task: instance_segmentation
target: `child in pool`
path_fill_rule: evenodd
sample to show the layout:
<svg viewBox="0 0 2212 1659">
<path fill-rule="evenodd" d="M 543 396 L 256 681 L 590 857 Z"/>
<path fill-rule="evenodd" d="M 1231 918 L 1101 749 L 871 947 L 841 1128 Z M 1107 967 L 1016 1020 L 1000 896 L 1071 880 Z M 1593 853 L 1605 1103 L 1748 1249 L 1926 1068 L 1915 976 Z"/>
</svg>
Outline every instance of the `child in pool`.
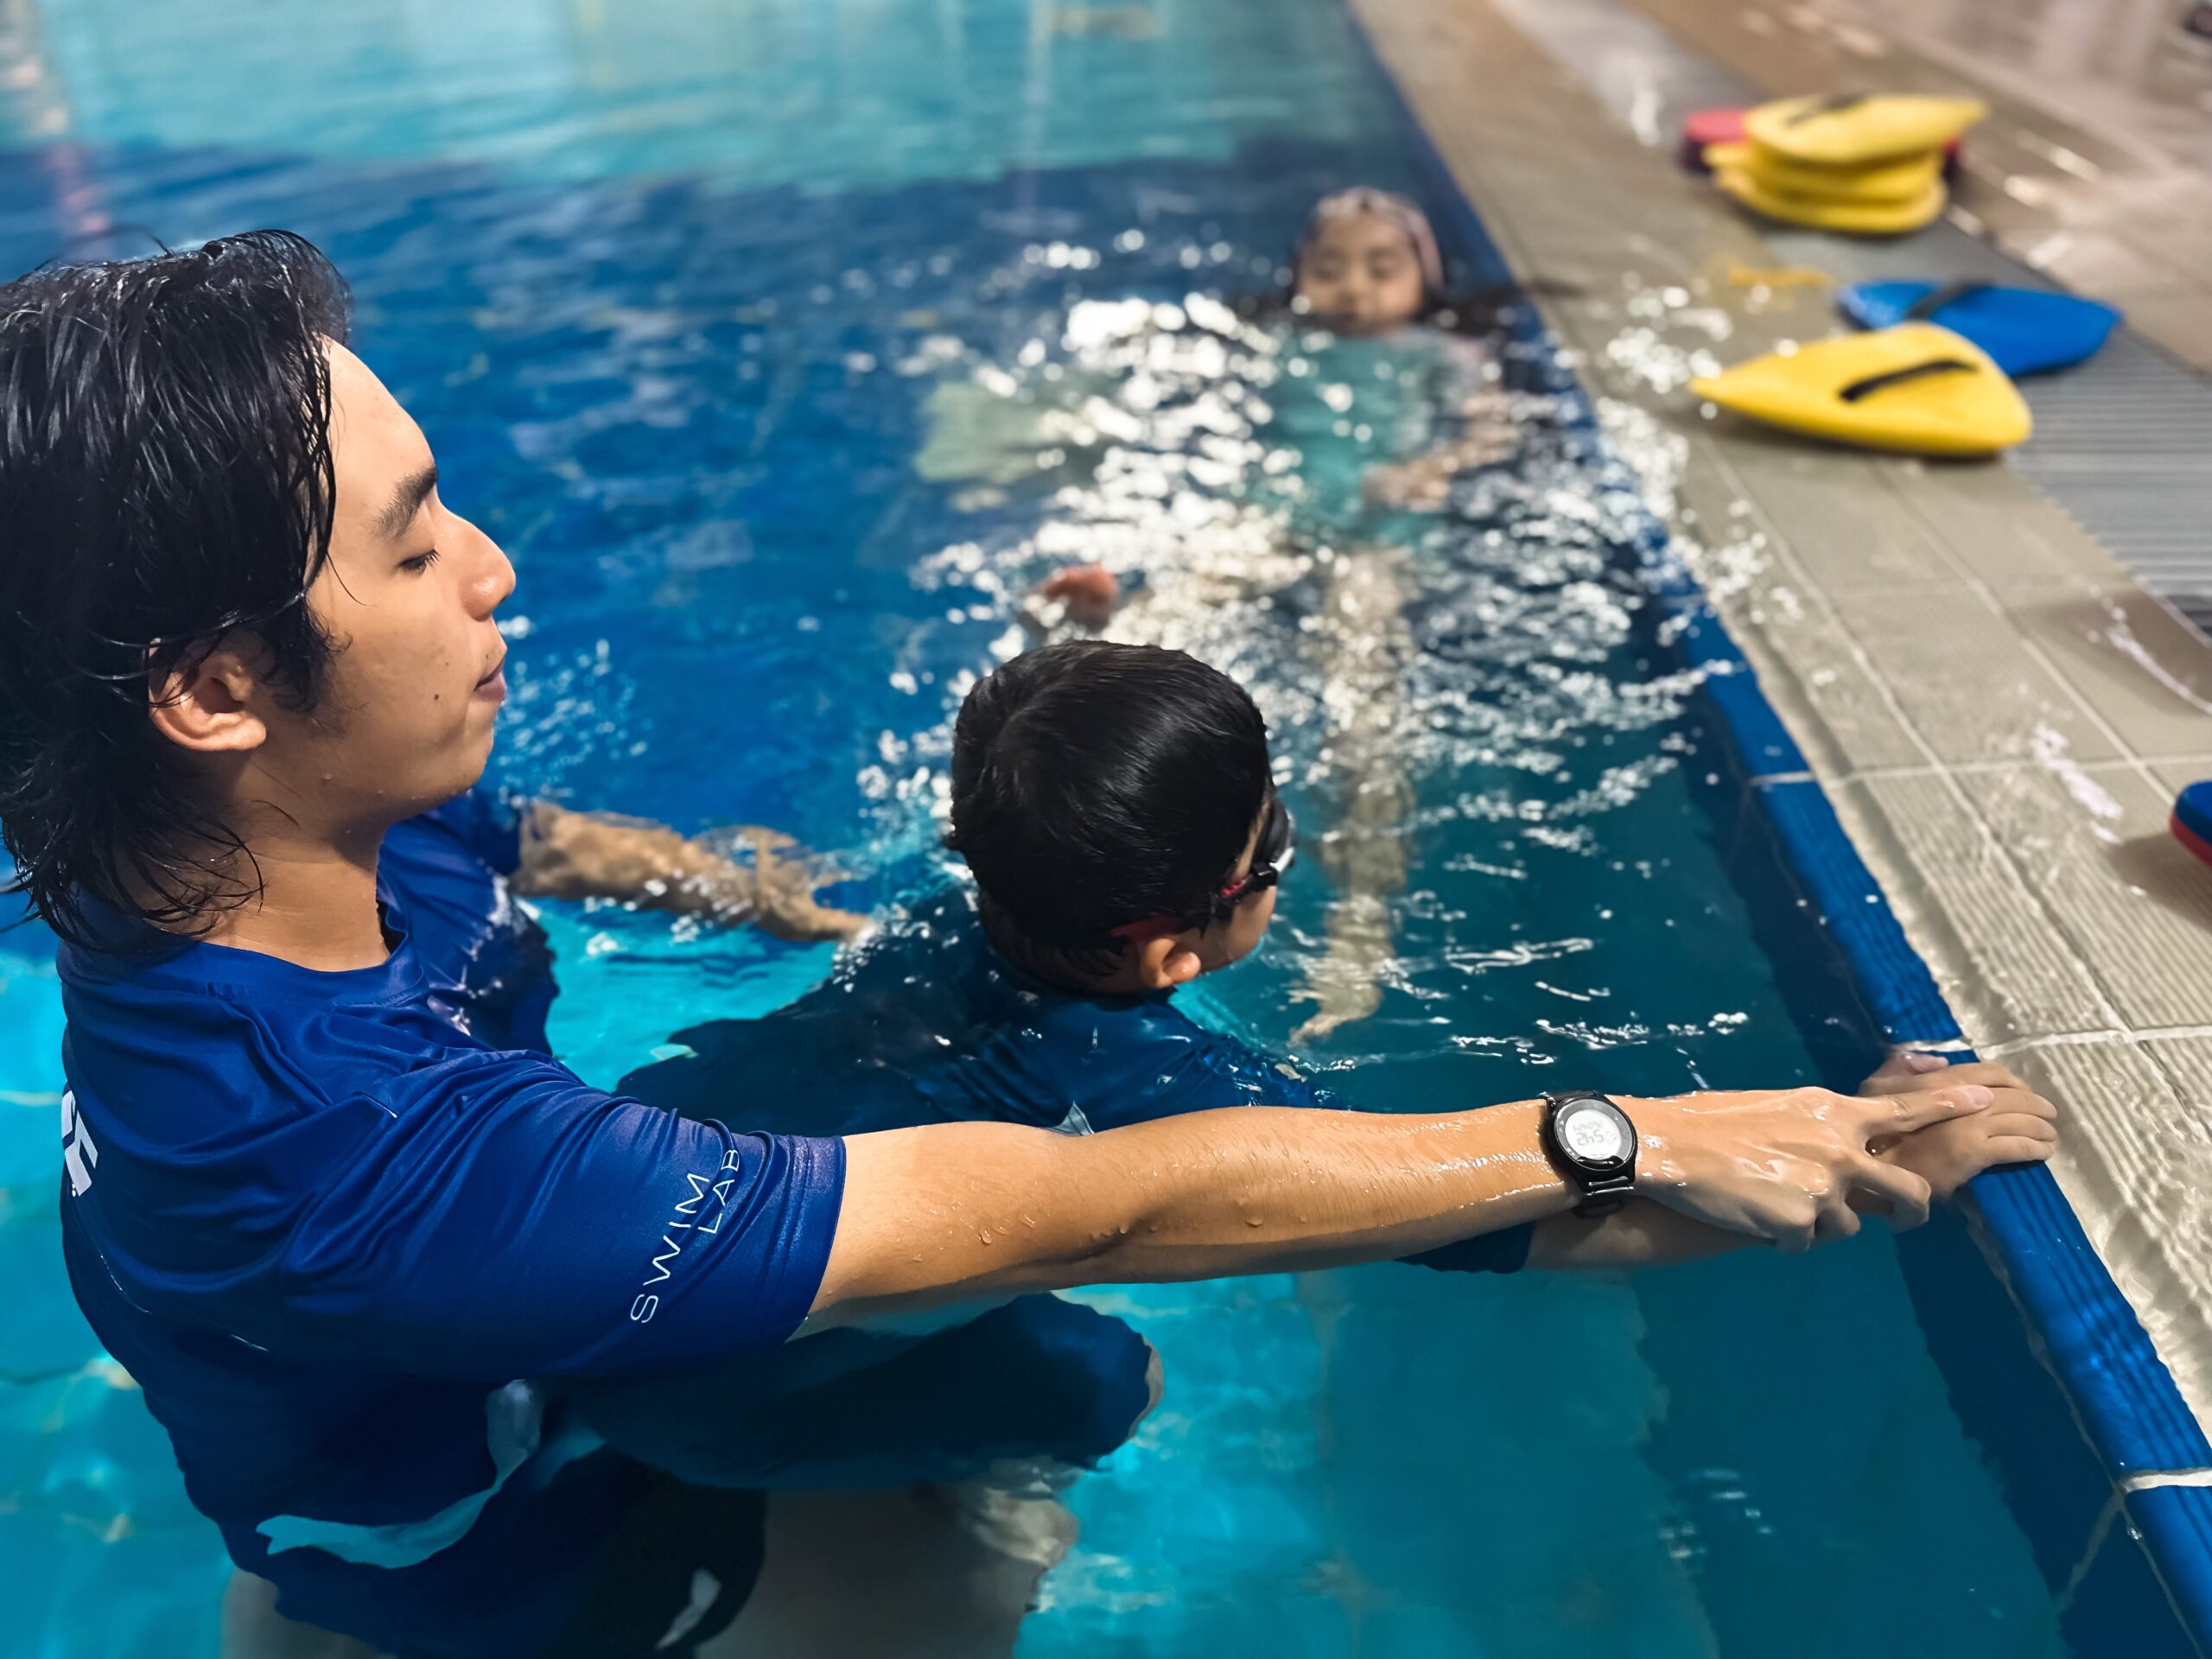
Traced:
<svg viewBox="0 0 2212 1659">
<path fill-rule="evenodd" d="M 974 893 L 957 887 L 860 944 L 829 983 L 764 1018 L 712 1022 L 676 1034 L 686 1052 L 631 1073 L 623 1091 L 682 1112 L 725 1107 L 738 1088 L 763 1105 L 748 1121 L 789 1134 L 846 1135 L 941 1120 L 1007 1119 L 1082 1134 L 1184 1112 L 1253 1103 L 1351 1109 L 1287 1064 L 1197 1023 L 1173 1001 L 1179 989 L 1249 956 L 1268 929 L 1295 835 L 1274 784 L 1260 712 L 1234 681 L 1179 652 L 1101 641 L 1065 641 L 1017 657 L 977 684 L 965 700 L 955 733 L 950 842 L 976 877 Z M 1474 1271 L 1688 1260 L 1745 1242 L 1640 1201 L 1600 1221 L 1567 1217 L 1430 1252 L 1423 1264 Z M 1995 1111 L 1953 1121 L 1897 1142 L 1884 1155 L 1923 1176 L 1940 1198 L 1993 1164 L 2044 1160 L 2056 1138 L 2050 1120 L 2026 1111 Z M 1870 1092 L 1891 1092 L 1942 1060 L 1903 1055 L 1869 1080 Z"/>
<path fill-rule="evenodd" d="M 1339 334 L 1361 337 L 1386 334 L 1418 323 L 1442 325 L 1452 319 L 1434 231 L 1422 210 L 1405 197 L 1370 188 L 1357 188 L 1325 198 L 1315 206 L 1293 258 L 1291 309 Z M 1368 499 L 1385 506 L 1424 512 L 1441 507 L 1452 474 L 1502 459 L 1514 450 L 1515 434 L 1484 388 L 1464 392 L 1459 403 L 1463 431 L 1416 456 L 1371 467 L 1363 480 Z M 1462 337 L 1459 342 L 1478 363 L 1484 353 L 1478 342 Z"/>
<path fill-rule="evenodd" d="M 1415 324 L 1452 321 L 1438 240 L 1426 213 L 1403 195 L 1362 186 L 1325 197 L 1315 205 L 1293 254 L 1287 309 L 1336 334 L 1358 338 L 1387 334 Z M 1363 480 L 1366 496 L 1381 505 L 1425 512 L 1440 507 L 1452 474 L 1501 459 L 1513 451 L 1515 435 L 1490 398 L 1471 387 L 1458 399 L 1465 431 L 1414 457 L 1370 467 Z M 1062 620 L 1094 631 L 1105 626 L 1119 604 L 1119 582 L 1103 565 L 1077 565 L 1058 571 L 1039 586 L 1028 619 L 1033 628 L 1045 632 Z M 1476 368 L 1484 353 L 1478 341 L 1462 340 L 1469 369 Z"/>
<path fill-rule="evenodd" d="M 748 1126 L 776 1132 L 839 1136 L 950 1120 L 996 1119 L 1084 1134 L 1179 1113 L 1249 1104 L 1352 1109 L 1278 1059 L 1197 1023 L 1174 1001 L 1177 991 L 1255 951 L 1271 922 L 1294 831 L 1274 786 L 1264 724 L 1252 700 L 1229 677 L 1173 650 L 1070 640 L 1018 657 L 979 683 L 963 704 L 953 750 L 950 843 L 976 876 L 862 941 L 824 985 L 766 1017 L 710 1022 L 675 1034 L 681 1053 L 631 1073 L 621 1091 L 676 1111 L 706 1116 L 748 1098 Z M 571 1388 L 588 1427 L 625 1451 L 698 1484 L 861 1486 L 982 1480 L 1092 1465 L 1120 1445 L 1159 1393 L 1157 1363 L 1140 1335 L 1118 1319 L 1052 1295 L 938 1310 L 932 1325 L 835 1331 L 796 1341 L 765 1365 Z M 1693 1260 L 1747 1243 L 1641 1198 L 1599 1219 L 1567 1216 L 1473 1238 L 1409 1259 L 1437 1270 L 1478 1272 L 1641 1265 Z M 1875 1149 L 1948 1196 L 1984 1168 L 2046 1160 L 2056 1138 L 2047 1102 L 1956 1119 Z M 1905 1092 L 1942 1060 L 1902 1053 L 1866 1082 L 1867 1093 Z M 1961 1080 L 2018 1086 L 2001 1067 L 1980 1066 Z"/>
</svg>

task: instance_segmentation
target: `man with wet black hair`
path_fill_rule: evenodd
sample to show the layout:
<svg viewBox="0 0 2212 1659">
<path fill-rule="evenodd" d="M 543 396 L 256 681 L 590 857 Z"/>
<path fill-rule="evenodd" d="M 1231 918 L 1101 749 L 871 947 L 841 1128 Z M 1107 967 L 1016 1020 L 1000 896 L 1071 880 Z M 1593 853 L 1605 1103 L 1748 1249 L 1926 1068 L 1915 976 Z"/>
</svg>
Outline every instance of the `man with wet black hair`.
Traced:
<svg viewBox="0 0 2212 1659">
<path fill-rule="evenodd" d="M 1000 1122 L 947 1123 L 836 1138 L 747 1134 L 745 1095 L 709 1122 L 589 1088 L 546 1053 L 505 886 L 652 893 L 705 910 L 770 911 L 760 875 L 709 864 L 688 843 L 540 813 L 520 824 L 474 796 L 505 686 L 496 612 L 514 583 L 505 554 L 445 500 L 423 434 L 346 343 L 343 284 L 297 237 L 264 232 L 124 264 L 41 269 L 0 298 L 0 825 L 30 901 L 64 940 L 64 1253 L 80 1306 L 170 1434 L 192 1497 L 289 1617 L 410 1656 L 912 1651 L 957 1575 L 898 1572 L 850 1513 L 689 1488 L 592 1443 L 534 1381 L 607 1377 L 775 1355 L 797 1332 L 1006 1292 L 1334 1265 L 1421 1251 L 1571 1211 L 1606 1182 L 1791 1249 L 1856 1226 L 1854 1198 L 1918 1219 L 1927 1184 L 1874 1158 L 1870 1140 L 1991 1107 L 2012 1081 L 1966 1071 L 1881 1100 L 1802 1090 L 1607 1102 L 1614 1137 L 1637 1142 L 1600 1170 L 1558 1133 L 1557 1102 L 1404 1117 L 1248 1107 L 1073 1138 Z"/>
</svg>

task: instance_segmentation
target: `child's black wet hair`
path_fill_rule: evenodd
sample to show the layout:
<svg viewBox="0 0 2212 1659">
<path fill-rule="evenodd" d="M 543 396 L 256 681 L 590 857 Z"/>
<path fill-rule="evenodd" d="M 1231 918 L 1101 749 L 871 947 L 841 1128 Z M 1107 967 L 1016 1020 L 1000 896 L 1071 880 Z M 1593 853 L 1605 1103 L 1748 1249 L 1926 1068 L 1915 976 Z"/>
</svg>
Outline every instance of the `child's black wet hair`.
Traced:
<svg viewBox="0 0 2212 1659">
<path fill-rule="evenodd" d="M 1203 915 L 1243 855 L 1272 785 L 1264 722 L 1250 696 L 1230 677 L 1177 650 L 1078 639 L 1047 645 L 1005 664 L 969 691 L 957 721 L 951 768 L 951 824 L 946 844 L 965 859 L 977 881 L 982 917 L 994 944 L 1018 965 L 1056 981 L 1108 971 L 1120 955 L 1115 928 L 1160 915 Z"/>
</svg>

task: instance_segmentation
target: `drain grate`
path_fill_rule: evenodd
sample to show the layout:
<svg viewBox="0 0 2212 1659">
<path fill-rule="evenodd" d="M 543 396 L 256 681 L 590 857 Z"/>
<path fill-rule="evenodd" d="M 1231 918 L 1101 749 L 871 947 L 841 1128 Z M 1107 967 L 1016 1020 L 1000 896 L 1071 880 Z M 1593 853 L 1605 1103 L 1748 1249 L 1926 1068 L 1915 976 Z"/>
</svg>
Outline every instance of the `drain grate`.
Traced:
<svg viewBox="0 0 2212 1659">
<path fill-rule="evenodd" d="M 2212 385 L 2139 339 L 2122 333 L 2088 365 L 2024 385 L 2037 424 L 2034 439 L 2012 454 L 2015 468 L 2036 483 L 2136 575 L 2139 582 L 2212 639 Z"/>
</svg>

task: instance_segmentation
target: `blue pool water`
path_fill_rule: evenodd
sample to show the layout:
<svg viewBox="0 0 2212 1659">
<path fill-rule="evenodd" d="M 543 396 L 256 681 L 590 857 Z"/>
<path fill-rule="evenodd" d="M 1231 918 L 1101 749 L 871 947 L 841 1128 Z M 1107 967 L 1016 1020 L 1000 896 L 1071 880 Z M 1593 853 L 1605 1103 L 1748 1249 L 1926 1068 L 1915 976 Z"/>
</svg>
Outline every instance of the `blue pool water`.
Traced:
<svg viewBox="0 0 2212 1659">
<path fill-rule="evenodd" d="M 1378 892 L 1394 939 L 1378 1007 L 1298 1053 L 1370 1105 L 1466 1105 L 1578 1082 L 1633 1091 L 1855 1077 L 1873 1047 L 1812 918 L 1796 910 L 1639 575 L 1645 521 L 1542 352 L 1495 341 L 1492 382 L 1435 340 L 1338 346 L 1207 305 L 1267 290 L 1312 199 L 1355 181 L 1431 188 L 1413 136 L 1337 0 L 1058 5 L 1000 0 L 482 0 L 466 7 L 328 0 L 298 29 L 246 0 L 48 0 L 0 33 L 0 264 L 286 224 L 320 241 L 356 284 L 359 347 L 429 431 L 454 501 L 505 543 L 518 568 L 500 780 L 698 830 L 759 822 L 791 831 L 851 874 L 846 902 L 897 909 L 945 879 L 933 843 L 949 715 L 967 680 L 1014 645 L 1012 595 L 1060 559 L 1102 556 L 1145 588 L 1130 628 L 1198 646 L 1255 683 L 1313 847 L 1364 780 L 1396 804 L 1360 847 L 1296 865 L 1266 955 L 1198 990 L 1204 1016 L 1286 1049 L 1331 961 L 1328 905 L 1351 881 Z M 1070 1494 L 1084 1534 L 1025 1629 L 1025 1655 L 1196 1655 L 2047 1656 L 2062 1650 L 2044 1577 L 1948 1399 L 1884 1236 L 1793 1262 L 1756 1255 L 1637 1280 L 1467 1281 L 1393 1270 L 1101 1294 L 1163 1351 L 1168 1394 L 1135 1443 Z M 209 1656 L 220 1551 L 184 1502 L 160 1434 L 74 1315 L 55 1244 L 59 1014 L 48 950 L 30 930 L 0 938 L 0 1656 Z M 609 1083 L 687 1023 L 776 1006 L 833 969 L 830 955 L 611 909 L 550 908 L 563 984 L 555 1036 L 586 1077 Z M 1361 505 L 1362 472 L 1419 445 L 1470 385 L 1507 397 L 1525 447 L 1428 518 Z M 1341 572 L 1389 569 L 1390 601 L 1343 626 Z M 1503 277 L 1486 248 L 1459 248 L 1468 281 Z"/>
</svg>

